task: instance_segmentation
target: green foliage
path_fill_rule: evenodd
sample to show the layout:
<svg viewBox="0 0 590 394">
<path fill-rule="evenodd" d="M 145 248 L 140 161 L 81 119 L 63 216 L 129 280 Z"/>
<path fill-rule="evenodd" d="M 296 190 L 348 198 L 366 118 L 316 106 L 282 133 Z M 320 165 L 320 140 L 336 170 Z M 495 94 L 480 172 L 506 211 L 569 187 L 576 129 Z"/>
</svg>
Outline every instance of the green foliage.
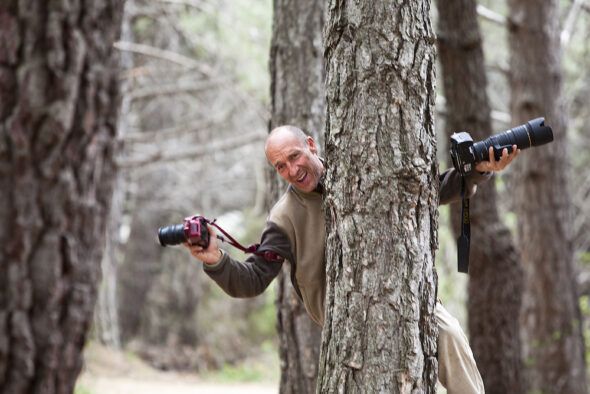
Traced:
<svg viewBox="0 0 590 394">
<path fill-rule="evenodd" d="M 94 394 L 91 390 L 84 386 L 80 384 L 75 385 L 74 394 Z"/>
<path fill-rule="evenodd" d="M 202 378 L 209 381 L 222 382 L 226 383 L 241 382 L 279 381 L 279 372 L 278 368 L 269 368 L 269 366 L 275 366 L 279 363 L 277 350 L 275 345 L 268 341 L 263 343 L 260 349 L 262 353 L 254 360 L 246 360 L 236 365 L 225 363 L 223 367 L 216 371 L 203 374 Z"/>
<path fill-rule="evenodd" d="M 262 380 L 263 375 L 261 371 L 253 365 L 249 365 L 243 364 L 236 366 L 225 364 L 220 370 L 213 375 L 214 379 L 213 380 L 224 382 L 253 382 Z"/>
<path fill-rule="evenodd" d="M 582 252 L 579 257 L 579 264 L 587 267 L 590 266 L 590 251 L 585 251 L 587 252 Z"/>
</svg>

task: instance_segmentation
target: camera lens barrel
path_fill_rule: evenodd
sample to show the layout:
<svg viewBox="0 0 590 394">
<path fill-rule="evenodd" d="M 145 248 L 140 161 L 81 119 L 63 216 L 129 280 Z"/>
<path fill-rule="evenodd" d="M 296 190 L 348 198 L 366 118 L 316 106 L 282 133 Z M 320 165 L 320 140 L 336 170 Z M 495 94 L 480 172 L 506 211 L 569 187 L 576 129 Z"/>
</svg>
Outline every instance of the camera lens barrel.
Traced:
<svg viewBox="0 0 590 394">
<path fill-rule="evenodd" d="M 158 237 L 159 241 L 162 246 L 171 245 L 177 245 L 182 243 L 186 241 L 184 230 L 184 224 L 179 224 L 163 227 L 158 228 Z"/>
<path fill-rule="evenodd" d="M 489 160 L 489 147 L 493 146 L 495 150 L 501 149 L 515 145 L 522 150 L 534 146 L 542 145 L 553 141 L 553 133 L 550 127 L 545 125 L 545 121 L 543 117 L 530 120 L 525 124 L 517 126 L 511 129 L 492 136 L 482 141 L 477 142 L 473 144 L 473 153 L 477 162 Z"/>
</svg>

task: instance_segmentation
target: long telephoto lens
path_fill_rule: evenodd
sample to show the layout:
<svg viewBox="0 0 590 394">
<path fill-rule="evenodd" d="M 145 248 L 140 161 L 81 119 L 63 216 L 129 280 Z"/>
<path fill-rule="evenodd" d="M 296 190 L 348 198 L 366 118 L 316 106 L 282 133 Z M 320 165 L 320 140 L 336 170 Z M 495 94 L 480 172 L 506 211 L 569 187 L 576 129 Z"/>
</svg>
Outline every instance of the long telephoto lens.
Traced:
<svg viewBox="0 0 590 394">
<path fill-rule="evenodd" d="M 534 146 L 539 146 L 553 141 L 553 133 L 550 127 L 545 125 L 545 121 L 543 117 L 530 120 L 525 124 L 515 127 L 511 129 L 492 136 L 482 141 L 477 142 L 473 144 L 473 152 L 475 156 L 476 162 L 485 161 L 489 161 L 489 147 L 493 145 L 497 161 L 500 158 L 502 149 L 506 147 L 510 152 L 512 145 L 516 145 L 518 149 L 522 150 Z"/>
<path fill-rule="evenodd" d="M 158 237 L 159 241 L 162 246 L 171 245 L 177 245 L 182 243 L 186 241 L 184 230 L 184 224 L 179 224 L 163 227 L 158 228 Z"/>
</svg>

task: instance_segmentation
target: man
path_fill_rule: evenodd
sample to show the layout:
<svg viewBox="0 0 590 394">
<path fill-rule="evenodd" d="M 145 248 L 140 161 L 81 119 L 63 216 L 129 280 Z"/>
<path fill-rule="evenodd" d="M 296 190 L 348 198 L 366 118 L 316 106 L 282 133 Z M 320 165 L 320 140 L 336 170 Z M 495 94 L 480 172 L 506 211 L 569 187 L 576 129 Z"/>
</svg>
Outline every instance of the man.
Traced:
<svg viewBox="0 0 590 394">
<path fill-rule="evenodd" d="M 189 246 L 192 255 L 204 263 L 204 270 L 225 292 L 234 297 L 251 297 L 262 293 L 280 271 L 284 258 L 292 264 L 291 277 L 295 290 L 302 300 L 309 315 L 319 326 L 324 324 L 325 274 L 324 250 L 325 246 L 325 226 L 322 208 L 322 179 L 325 169 L 314 140 L 294 126 L 282 126 L 273 130 L 267 139 L 265 149 L 267 159 L 283 179 L 289 183 L 288 189 L 271 211 L 261 238 L 260 251 L 271 251 L 282 257 L 282 261 L 267 261 L 261 256 L 252 255 L 243 263 L 232 259 L 218 247 L 215 237 L 211 237 L 211 241 L 207 249 L 197 246 Z M 466 338 L 457 321 L 438 302 L 436 310 L 436 318 L 439 328 L 439 379 L 451 394 L 483 393 L 484 387 Z M 502 170 L 519 154 L 514 145 L 512 156 L 505 150 L 500 160 L 496 162 L 490 149 L 490 161 L 478 163 L 475 174 L 467 178 L 467 192 L 470 197 L 475 193 L 476 185 L 490 177 L 492 171 Z M 452 168 L 440 175 L 440 204 L 460 200 L 460 175 Z"/>
</svg>

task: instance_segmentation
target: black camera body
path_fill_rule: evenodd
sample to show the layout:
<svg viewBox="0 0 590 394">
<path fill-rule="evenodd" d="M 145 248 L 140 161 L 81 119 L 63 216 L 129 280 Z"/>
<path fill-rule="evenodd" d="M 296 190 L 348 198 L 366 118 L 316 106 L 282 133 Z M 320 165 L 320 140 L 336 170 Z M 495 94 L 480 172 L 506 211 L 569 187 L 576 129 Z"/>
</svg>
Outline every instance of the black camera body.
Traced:
<svg viewBox="0 0 590 394">
<path fill-rule="evenodd" d="M 495 160 L 500 160 L 503 149 L 507 149 L 509 153 L 512 152 L 512 146 L 516 145 L 518 149 L 522 150 L 534 146 L 542 145 L 553 141 L 553 136 L 552 129 L 546 125 L 543 117 L 531 120 L 524 124 L 494 135 L 482 141 L 474 142 L 471 136 L 466 132 L 461 132 L 453 134 L 450 139 L 451 146 L 450 153 L 453 163 L 455 169 L 463 176 L 470 174 L 475 169 L 475 165 L 479 162 L 489 160 L 489 146 L 493 147 Z"/>
<path fill-rule="evenodd" d="M 208 222 L 207 219 L 202 216 L 197 215 L 195 216 L 185 218 L 183 223 L 159 228 L 158 231 L 158 238 L 161 246 L 172 245 L 177 245 L 186 242 L 192 245 L 198 245 L 204 248 L 208 247 L 210 240 L 210 234 L 207 226 Z"/>
</svg>

